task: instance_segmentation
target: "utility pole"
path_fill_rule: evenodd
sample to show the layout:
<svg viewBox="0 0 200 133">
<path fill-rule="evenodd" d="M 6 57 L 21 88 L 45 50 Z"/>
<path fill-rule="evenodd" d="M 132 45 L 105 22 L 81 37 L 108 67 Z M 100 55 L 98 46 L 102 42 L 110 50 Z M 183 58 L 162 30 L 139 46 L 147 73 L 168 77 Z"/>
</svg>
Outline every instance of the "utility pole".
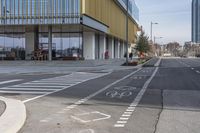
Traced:
<svg viewBox="0 0 200 133">
<path fill-rule="evenodd" d="M 126 64 L 128 67 L 128 61 L 129 57 L 128 50 L 128 19 L 129 17 L 128 8 L 129 4 L 128 6 L 129 2 L 129 0 L 126 0 Z"/>
</svg>

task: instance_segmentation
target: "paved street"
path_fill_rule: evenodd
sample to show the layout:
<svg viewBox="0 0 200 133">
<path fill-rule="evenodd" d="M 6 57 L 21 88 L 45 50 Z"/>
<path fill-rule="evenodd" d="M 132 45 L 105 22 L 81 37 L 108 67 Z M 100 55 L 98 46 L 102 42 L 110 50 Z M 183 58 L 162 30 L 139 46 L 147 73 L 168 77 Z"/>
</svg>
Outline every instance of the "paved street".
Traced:
<svg viewBox="0 0 200 133">
<path fill-rule="evenodd" d="M 25 103 L 27 112 L 27 118 L 24 126 L 19 133 L 199 133 L 200 129 L 200 81 L 200 59 L 190 59 L 166 58 L 164 59 L 151 61 L 141 68 L 118 69 L 111 71 L 106 71 L 105 67 L 103 71 L 99 69 L 91 71 L 74 72 L 60 73 L 24 73 L 8 74 L 4 73 L 0 78 L 0 95 L 4 97 L 21 100 Z"/>
</svg>

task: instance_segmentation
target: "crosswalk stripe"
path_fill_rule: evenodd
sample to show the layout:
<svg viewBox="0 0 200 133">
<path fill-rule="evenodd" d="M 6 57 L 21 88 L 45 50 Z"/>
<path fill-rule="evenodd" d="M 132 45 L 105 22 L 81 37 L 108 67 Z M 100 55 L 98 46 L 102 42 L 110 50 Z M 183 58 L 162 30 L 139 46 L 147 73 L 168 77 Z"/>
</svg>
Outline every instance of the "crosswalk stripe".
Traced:
<svg viewBox="0 0 200 133">
<path fill-rule="evenodd" d="M 50 83 L 36 82 L 32 82 L 28 83 L 23 83 L 23 85 L 52 85 L 65 86 L 69 86 L 74 84 L 66 84 L 62 83 L 64 84 L 60 83 Z"/>
<path fill-rule="evenodd" d="M 32 95 L 36 94 L 41 95 L 41 94 L 45 94 L 48 92 L 40 92 L 36 91 L 38 92 L 34 91 L 1 91 L 0 89 L 0 93 L 13 94 L 34 94 Z"/>
<path fill-rule="evenodd" d="M 43 86 L 35 85 L 37 86 L 25 85 L 16 85 L 12 87 L 26 87 L 30 88 L 28 87 L 32 88 L 36 87 L 41 88 L 63 88 L 68 86 Z"/>
<path fill-rule="evenodd" d="M 16 80 L 12 80 L 4 81 L 0 82 L 0 85 L 10 83 L 15 82 L 22 81 L 22 79 L 14 79 Z"/>
<path fill-rule="evenodd" d="M 31 90 L 36 91 L 48 91 L 46 92 L 59 90 L 61 89 L 46 89 L 32 88 L 0 88 L 0 90 L 5 90 L 10 91 L 14 90 L 15 91 L 23 91 L 21 90 L 26 91 L 24 90 L 29 91 L 33 91 Z"/>
<path fill-rule="evenodd" d="M 102 75 L 105 75 L 105 73 L 103 74 L 83 73 L 76 73 L 78 72 L 63 76 L 53 78 L 45 79 L 38 80 L 20 84 L 2 88 L 0 88 L 0 93 L 17 94 L 25 94 L 42 95 L 42 96 L 44 95 L 59 91 L 60 90 L 71 87 L 71 86 L 76 85 L 85 81 L 98 77 Z M 1 84 L 20 81 L 21 80 L 12 80 L 8 81 L 0 82 L 0 84 Z"/>
<path fill-rule="evenodd" d="M 61 81 L 31 81 L 34 83 L 53 83 L 51 82 L 58 83 L 64 83 L 69 84 L 67 83 L 74 84 L 79 83 L 81 82 L 71 81 L 72 82 L 68 81 L 65 82 Z"/>
</svg>

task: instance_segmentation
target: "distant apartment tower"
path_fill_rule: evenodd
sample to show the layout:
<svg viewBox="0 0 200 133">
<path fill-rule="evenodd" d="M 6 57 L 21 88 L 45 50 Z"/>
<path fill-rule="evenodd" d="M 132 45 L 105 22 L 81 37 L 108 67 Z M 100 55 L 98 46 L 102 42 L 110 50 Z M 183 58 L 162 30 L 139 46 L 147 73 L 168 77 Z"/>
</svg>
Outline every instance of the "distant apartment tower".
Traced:
<svg viewBox="0 0 200 133">
<path fill-rule="evenodd" d="M 192 0 L 192 42 L 199 43 L 200 43 L 200 0 Z"/>
</svg>

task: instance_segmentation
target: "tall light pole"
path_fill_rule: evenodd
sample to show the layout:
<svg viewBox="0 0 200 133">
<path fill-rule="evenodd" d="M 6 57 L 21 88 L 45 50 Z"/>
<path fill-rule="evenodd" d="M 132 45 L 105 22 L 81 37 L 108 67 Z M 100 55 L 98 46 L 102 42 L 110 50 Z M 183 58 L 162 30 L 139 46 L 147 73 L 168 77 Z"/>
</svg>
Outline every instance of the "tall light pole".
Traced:
<svg viewBox="0 0 200 133">
<path fill-rule="evenodd" d="M 157 25 L 159 23 L 155 22 L 151 22 L 150 33 L 151 31 L 151 41 L 153 41 L 153 36 L 152 38 L 153 32 L 153 25 Z"/>
<path fill-rule="evenodd" d="M 128 60 L 129 56 L 128 51 L 128 16 L 129 18 L 128 8 L 129 4 L 128 6 L 129 2 L 129 0 L 126 0 L 126 64 L 128 67 Z"/>
<path fill-rule="evenodd" d="M 154 36 L 154 42 L 153 43 L 155 47 L 155 51 L 156 49 L 155 54 L 156 56 L 161 55 L 156 53 L 158 53 L 157 50 L 156 39 L 162 39 L 164 37 L 158 37 Z M 160 52 L 159 51 L 159 53 L 160 53 Z"/>
</svg>

